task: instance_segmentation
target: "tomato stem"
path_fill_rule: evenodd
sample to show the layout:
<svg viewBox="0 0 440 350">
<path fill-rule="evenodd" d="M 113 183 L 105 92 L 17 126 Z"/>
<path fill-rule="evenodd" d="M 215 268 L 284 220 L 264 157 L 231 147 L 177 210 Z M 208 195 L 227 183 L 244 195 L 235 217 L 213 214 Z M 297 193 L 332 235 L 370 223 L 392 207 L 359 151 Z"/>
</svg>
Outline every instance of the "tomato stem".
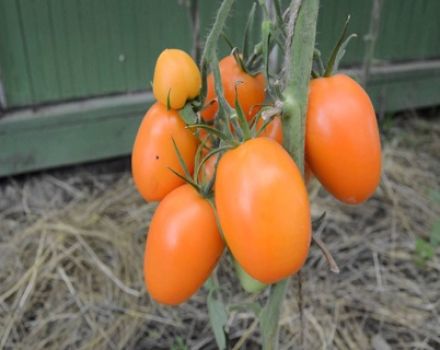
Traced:
<svg viewBox="0 0 440 350">
<path fill-rule="evenodd" d="M 234 0 L 224 0 L 221 5 L 217 13 L 216 19 L 212 28 L 209 34 L 205 43 L 205 47 L 202 54 L 201 61 L 202 66 L 207 63 L 211 60 L 212 56 L 216 51 L 218 41 L 219 37 L 222 33 L 228 16 L 231 10 Z"/>
<path fill-rule="evenodd" d="M 289 25 L 287 32 L 285 52 L 286 56 L 284 61 L 286 78 L 285 79 L 286 84 L 283 94 L 283 139 L 284 146 L 295 161 L 300 170 L 304 175 L 305 120 L 306 116 L 309 81 L 312 69 L 313 56 L 315 41 L 316 28 L 319 5 L 319 0 L 291 0 Z M 269 298 L 260 315 L 263 339 L 263 350 L 278 349 L 278 328 L 281 305 L 286 291 L 288 280 L 284 280 L 271 287 Z"/>
<path fill-rule="evenodd" d="M 319 0 L 303 1 L 300 6 L 296 20 L 295 29 L 292 36 L 290 47 L 286 47 L 288 57 L 286 87 L 284 91 L 283 112 L 283 134 L 284 145 L 295 161 L 303 174 L 304 170 L 304 152 L 305 130 L 305 120 L 307 108 L 307 102 L 309 82 L 311 72 L 315 41 L 316 27 L 317 17 L 319 5 Z M 295 8 L 298 6 L 297 1 L 293 1 L 291 5 L 291 16 L 293 16 Z M 287 30 L 290 34 L 291 29 Z"/>
</svg>

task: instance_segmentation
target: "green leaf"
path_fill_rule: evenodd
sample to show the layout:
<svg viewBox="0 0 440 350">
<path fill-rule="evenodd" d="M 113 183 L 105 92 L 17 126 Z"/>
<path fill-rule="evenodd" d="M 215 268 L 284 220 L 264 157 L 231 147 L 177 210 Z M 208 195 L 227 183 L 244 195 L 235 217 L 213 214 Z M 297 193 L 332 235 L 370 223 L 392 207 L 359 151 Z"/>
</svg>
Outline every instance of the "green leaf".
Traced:
<svg viewBox="0 0 440 350">
<path fill-rule="evenodd" d="M 431 259 L 434 255 L 434 249 L 432 245 L 424 239 L 418 238 L 416 240 L 416 245 L 415 250 L 416 248 L 416 253 L 421 260 L 426 262 L 427 261 Z"/>
<path fill-rule="evenodd" d="M 221 32 L 221 36 L 222 38 L 226 43 L 230 51 L 231 49 L 231 52 L 234 48 L 234 44 L 233 46 L 232 42 L 227 35 L 223 32 L 222 34 Z"/>
<path fill-rule="evenodd" d="M 250 134 L 250 128 L 243 111 L 239 102 L 238 90 L 237 86 L 243 82 L 239 82 L 237 81 L 234 86 L 235 92 L 235 102 L 234 100 L 235 106 L 236 114 L 238 118 L 238 122 L 241 130 L 243 134 L 244 140 L 246 140 L 250 139 L 251 135 Z"/>
<path fill-rule="evenodd" d="M 285 37 L 286 34 L 285 31 L 285 26 L 283 18 L 281 9 L 281 5 L 280 0 L 276 0 L 272 3 L 274 3 L 276 18 L 278 27 Z"/>
<path fill-rule="evenodd" d="M 346 38 L 348 27 L 350 20 L 350 16 L 348 16 L 344 25 L 343 30 L 337 43 L 333 50 L 329 60 L 325 71 L 324 76 L 325 77 L 331 76 L 334 71 L 336 71 L 339 64 L 341 60 L 345 53 L 345 49 L 349 42 L 352 38 L 357 36 L 355 33 Z"/>
<path fill-rule="evenodd" d="M 242 50 L 244 59 L 246 59 L 250 54 L 250 45 L 251 47 L 250 40 L 250 36 L 252 32 L 253 28 L 256 7 L 256 3 L 255 2 L 252 6 L 251 10 L 249 13 L 246 25 L 243 39 Z"/>
<path fill-rule="evenodd" d="M 184 172 L 185 176 L 187 179 L 191 179 L 191 175 L 188 168 L 178 147 L 174 139 L 175 138 L 172 138 L 173 146 L 177 156 L 179 163 L 181 167 Z"/>
<path fill-rule="evenodd" d="M 225 350 L 227 345 L 227 338 L 225 328 L 227 321 L 227 315 L 226 308 L 220 297 L 218 290 L 213 288 L 209 291 L 207 300 L 208 312 L 211 325 L 213 330 L 217 345 L 220 350 Z"/>
<path fill-rule="evenodd" d="M 258 293 L 263 290 L 267 287 L 267 285 L 255 279 L 246 272 L 234 258 L 234 265 L 236 273 L 242 287 L 246 292 L 251 293 Z"/>
<path fill-rule="evenodd" d="M 440 245 L 440 220 L 437 220 L 433 225 L 432 230 L 431 228 L 430 241 L 431 245 L 435 247 Z"/>
<path fill-rule="evenodd" d="M 258 316 L 261 312 L 262 308 L 260 304 L 256 301 L 257 302 L 243 302 L 235 304 L 229 306 L 229 311 L 242 311 L 247 312 L 250 310 L 256 315 Z"/>
<path fill-rule="evenodd" d="M 177 337 L 174 343 L 171 348 L 171 350 L 189 350 L 189 349 L 186 344 L 185 344 L 183 339 L 181 337 Z"/>
<path fill-rule="evenodd" d="M 218 137 L 223 140 L 226 141 L 228 140 L 228 137 L 223 133 L 219 130 L 209 125 L 203 124 L 191 124 L 193 125 L 189 125 L 186 127 L 191 129 L 198 128 L 204 129 Z"/>
<path fill-rule="evenodd" d="M 260 315 L 260 319 L 261 329 L 263 341 L 263 349 L 272 349 L 277 348 L 278 344 L 278 333 L 281 305 L 285 295 L 288 280 L 286 279 L 272 286 L 271 289 L 269 299 L 267 303 L 264 307 Z"/>
<path fill-rule="evenodd" d="M 196 191 L 200 192 L 200 187 L 194 182 L 191 179 L 187 178 L 176 171 L 170 167 L 167 168 L 172 172 L 178 177 L 184 181 L 186 183 L 192 186 Z"/>
<path fill-rule="evenodd" d="M 432 190 L 434 191 L 430 191 L 430 198 L 431 200 L 440 204 L 440 191 Z"/>
<path fill-rule="evenodd" d="M 191 103 L 186 103 L 183 109 L 180 110 L 179 113 L 181 117 L 187 125 L 195 124 L 197 121 L 198 120 L 197 115 L 193 109 L 193 107 Z"/>
<path fill-rule="evenodd" d="M 268 20 L 264 20 L 262 24 L 262 53 L 264 69 L 264 74 L 269 93 L 272 97 L 273 95 L 271 85 L 272 84 L 269 84 L 270 79 L 269 72 L 269 64 L 270 46 L 271 26 L 271 22 Z"/>
<path fill-rule="evenodd" d="M 351 40 L 352 39 L 357 37 L 357 34 L 351 34 L 351 35 L 347 37 L 341 45 L 336 57 L 333 69 L 333 71 L 337 71 L 340 63 L 345 54 L 346 50 L 346 48 Z"/>
</svg>

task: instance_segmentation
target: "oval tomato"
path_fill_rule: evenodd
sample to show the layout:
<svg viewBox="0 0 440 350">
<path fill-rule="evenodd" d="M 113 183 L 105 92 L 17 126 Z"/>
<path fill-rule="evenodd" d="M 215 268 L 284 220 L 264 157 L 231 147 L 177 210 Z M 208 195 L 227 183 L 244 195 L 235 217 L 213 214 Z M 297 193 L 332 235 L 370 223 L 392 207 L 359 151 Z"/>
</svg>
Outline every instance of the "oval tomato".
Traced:
<svg viewBox="0 0 440 350">
<path fill-rule="evenodd" d="M 233 55 L 223 58 L 219 63 L 219 67 L 225 99 L 231 107 L 235 107 L 235 101 L 236 95 L 235 90 L 237 89 L 239 103 L 247 119 L 250 120 L 260 109 L 260 105 L 264 103 L 265 99 L 265 80 L 263 74 L 259 73 L 255 77 L 243 71 Z M 218 103 L 216 97 L 213 74 L 211 73 L 207 79 L 207 95 L 204 103 L 210 105 L 201 111 L 202 118 L 206 121 L 212 121 L 215 117 L 218 110 Z"/>
<path fill-rule="evenodd" d="M 311 236 L 310 210 L 306 188 L 298 168 L 287 152 L 276 142 L 267 138 L 252 139 L 225 153 L 219 162 L 215 186 L 215 200 L 219 219 L 225 239 L 234 257 L 245 271 L 254 278 L 265 283 L 274 283 L 295 273 L 303 266 L 309 251 Z"/>
<path fill-rule="evenodd" d="M 369 97 L 359 84 L 346 75 L 339 74 L 328 78 L 320 78 L 312 80 L 310 86 L 306 126 L 306 155 L 307 161 L 313 173 L 327 190 L 335 197 L 345 203 L 356 204 L 363 202 L 373 194 L 380 181 L 381 169 L 381 149 L 379 133 L 374 108 Z"/>
<path fill-rule="evenodd" d="M 161 103 L 156 103 L 149 109 L 141 123 L 135 139 L 131 161 L 132 173 L 135 185 L 143 198 L 148 201 L 155 201 L 160 200 L 167 194 L 175 188 L 183 184 L 184 181 L 171 172 L 170 168 L 183 175 L 183 171 L 178 160 L 172 141 L 173 138 L 188 168 L 192 173 L 194 166 L 194 159 L 198 143 L 197 140 L 190 130 L 185 128 L 185 124 L 175 110 L 168 110 Z"/>
<path fill-rule="evenodd" d="M 190 55 L 183 51 L 178 49 L 166 49 L 161 53 L 156 62 L 153 79 L 153 93 L 156 99 L 165 106 L 167 106 L 168 95 L 171 109 L 179 109 L 183 107 L 187 100 L 195 98 L 199 94 L 201 87 L 201 74 L 196 64 Z"/>
<path fill-rule="evenodd" d="M 200 196 L 194 188 L 187 184 L 172 191 L 159 205 L 151 221 L 146 243 L 144 259 L 144 278 L 147 289 L 153 299 L 163 304 L 176 305 L 186 300 L 197 291 L 210 275 L 221 255 L 224 248 L 224 243 L 219 233 L 213 209 L 206 199 Z"/>
<path fill-rule="evenodd" d="M 278 116 L 274 116 L 272 120 L 261 133 L 260 136 L 262 137 L 266 137 L 270 138 L 274 140 L 278 143 L 282 145 L 283 141 L 283 137 L 282 124 L 281 118 Z M 261 129 L 265 121 L 261 117 L 257 122 L 257 130 Z"/>
</svg>

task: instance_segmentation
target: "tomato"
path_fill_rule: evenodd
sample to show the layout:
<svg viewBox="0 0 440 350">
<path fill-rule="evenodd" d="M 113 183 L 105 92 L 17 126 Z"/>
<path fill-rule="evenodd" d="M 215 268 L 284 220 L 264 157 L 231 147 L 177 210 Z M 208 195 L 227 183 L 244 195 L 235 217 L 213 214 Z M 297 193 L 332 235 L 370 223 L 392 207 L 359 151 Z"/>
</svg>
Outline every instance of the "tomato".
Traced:
<svg viewBox="0 0 440 350">
<path fill-rule="evenodd" d="M 198 96 L 201 88 L 201 74 L 196 64 L 190 55 L 183 51 L 178 49 L 166 49 L 161 53 L 156 62 L 153 79 L 153 93 L 156 99 L 161 103 L 166 106 L 169 95 L 170 107 L 173 109 L 179 109 L 183 107 L 187 100 L 193 99 Z"/>
<path fill-rule="evenodd" d="M 183 184 L 184 181 L 171 172 L 170 168 L 183 175 L 183 170 L 180 165 L 172 142 L 173 138 L 188 168 L 192 173 L 194 166 L 194 159 L 198 143 L 196 138 L 189 129 L 186 129 L 184 123 L 176 111 L 172 110 L 167 111 L 166 107 L 160 103 L 156 103 L 149 109 L 140 125 L 133 147 L 132 158 L 132 173 L 135 184 L 139 192 L 146 201 L 155 201 L 160 200 L 167 194 L 175 188 Z"/>
<path fill-rule="evenodd" d="M 265 100 L 265 80 L 263 74 L 259 73 L 255 77 L 243 71 L 233 55 L 223 58 L 219 63 L 219 67 L 225 99 L 231 107 L 235 107 L 235 101 L 236 95 L 235 90 L 237 86 L 238 100 L 240 105 L 247 119 L 250 120 L 260 109 L 259 105 L 263 104 Z M 207 104 L 214 100 L 214 102 L 201 111 L 201 116 L 206 121 L 212 121 L 215 117 L 218 110 L 218 103 L 216 97 L 213 74 L 208 75 L 207 84 L 207 95 L 204 103 Z"/>
<path fill-rule="evenodd" d="M 234 257 L 245 271 L 254 278 L 263 283 L 274 283 L 295 273 L 302 267 L 308 254 L 311 237 L 311 229 L 310 210 L 307 192 L 299 170 L 294 162 L 282 146 L 270 139 L 262 137 L 250 140 L 225 153 L 219 162 L 215 186 L 215 201 L 224 237 Z"/>
<path fill-rule="evenodd" d="M 328 192 L 343 202 L 351 204 L 358 204 L 369 198 L 374 192 L 380 181 L 381 171 L 381 151 L 380 138 L 374 108 L 369 97 L 359 84 L 346 75 L 340 74 L 327 78 L 320 78 L 312 80 L 310 87 L 306 126 L 306 153 L 307 161 L 313 173 Z"/>
<path fill-rule="evenodd" d="M 272 139 L 282 145 L 283 141 L 283 137 L 282 124 L 281 118 L 279 116 L 275 116 L 262 132 L 260 135 L 262 137 L 267 137 Z M 261 117 L 257 122 L 257 130 L 259 130 L 263 125 L 265 121 Z"/>
<path fill-rule="evenodd" d="M 159 205 L 151 221 L 147 237 L 144 259 L 144 278 L 147 289 L 153 299 L 164 304 L 175 305 L 183 302 L 189 298 L 200 288 L 212 272 L 224 249 L 224 243 L 219 233 L 213 209 L 206 199 L 200 196 L 194 188 L 187 184 L 176 189 L 166 196 Z"/>
</svg>

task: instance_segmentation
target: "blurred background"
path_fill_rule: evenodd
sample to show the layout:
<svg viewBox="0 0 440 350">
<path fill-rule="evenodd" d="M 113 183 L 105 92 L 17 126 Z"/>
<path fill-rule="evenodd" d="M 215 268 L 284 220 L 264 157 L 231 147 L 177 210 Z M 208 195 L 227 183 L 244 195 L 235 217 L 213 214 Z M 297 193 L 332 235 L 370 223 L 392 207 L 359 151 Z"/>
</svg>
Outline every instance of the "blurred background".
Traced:
<svg viewBox="0 0 440 350">
<path fill-rule="evenodd" d="M 130 174 L 129 156 L 137 128 L 146 110 L 153 102 L 150 84 L 157 55 L 165 48 L 180 48 L 191 52 L 193 37 L 188 1 L 104 0 L 0 0 L 0 349 L 86 348 L 97 349 L 216 349 L 208 324 L 204 290 L 179 308 L 164 308 L 152 302 L 143 288 L 142 257 L 146 231 L 155 203 L 144 203 L 134 189 Z M 363 82 L 374 103 L 381 128 L 384 156 L 384 179 L 374 198 L 357 208 L 335 203 L 315 181 L 310 187 L 314 215 L 327 211 L 324 232 L 320 232 L 341 268 L 340 275 L 332 275 L 318 249 L 313 249 L 305 270 L 305 349 L 440 349 L 440 179 L 440 0 L 322 0 L 316 42 L 326 61 L 348 15 L 352 15 L 349 30 L 359 36 L 349 44 L 341 69 Z M 300 342 L 300 327 L 294 278 L 286 302 L 281 331 L 283 349 L 295 348 Z M 259 336 L 253 328 L 253 315 L 234 312 L 229 321 L 231 342 L 240 348 L 257 349 Z M 225 34 L 240 46 L 252 0 L 237 0 Z M 227 258 L 218 271 L 231 300 L 253 299 L 239 291 Z M 201 41 L 210 28 L 220 1 L 199 1 Z M 220 49 L 222 55 L 228 54 L 225 42 Z M 254 35 L 259 35 L 258 19 Z"/>
<path fill-rule="evenodd" d="M 139 121 L 152 101 L 150 83 L 156 57 L 163 49 L 176 47 L 190 52 L 192 45 L 191 22 L 184 1 L 102 0 L 97 1 L 77 0 L 0 0 L 0 133 L 1 137 L 0 176 L 15 174 L 44 168 L 129 154 Z M 436 105 L 440 104 L 440 23 L 437 17 L 440 12 L 440 3 L 436 0 L 393 0 L 377 1 L 374 10 L 374 1 L 335 0 L 321 2 L 317 42 L 325 61 L 338 38 L 347 15 L 351 15 L 350 31 L 359 35 L 350 43 L 342 67 L 357 69 L 367 86 L 379 114 Z M 243 30 L 252 1 L 244 0 L 236 3 L 226 34 L 237 46 L 242 43 Z M 216 13 L 219 1 L 200 1 L 201 36 L 203 40 Z M 259 35 L 258 19 L 255 25 L 255 36 Z M 227 54 L 227 47 L 224 42 L 222 53 Z"/>
</svg>

